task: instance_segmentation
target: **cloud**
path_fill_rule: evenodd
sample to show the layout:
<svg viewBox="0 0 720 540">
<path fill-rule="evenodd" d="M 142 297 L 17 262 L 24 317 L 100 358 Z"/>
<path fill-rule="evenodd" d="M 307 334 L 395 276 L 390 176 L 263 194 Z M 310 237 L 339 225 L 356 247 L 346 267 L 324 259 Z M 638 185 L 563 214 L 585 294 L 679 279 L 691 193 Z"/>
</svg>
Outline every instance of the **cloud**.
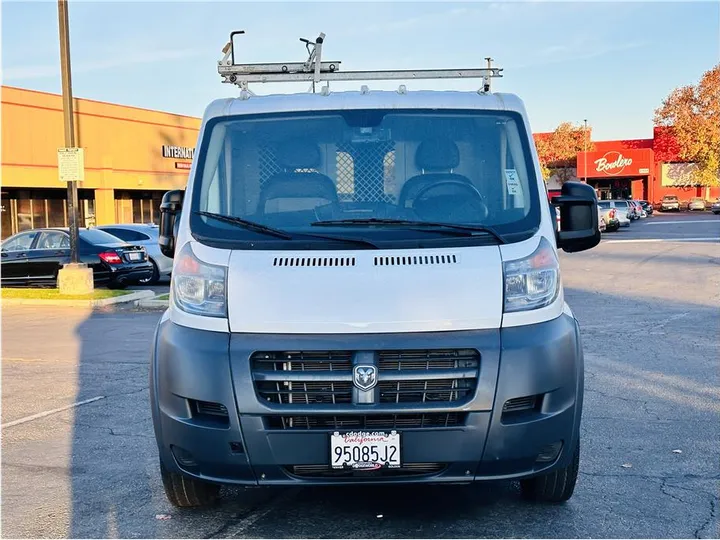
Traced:
<svg viewBox="0 0 720 540">
<path fill-rule="evenodd" d="M 98 60 L 73 62 L 71 57 L 71 67 L 73 75 L 136 65 L 184 59 L 199 56 L 202 52 L 194 49 L 174 50 L 154 50 L 150 49 L 146 51 L 128 52 L 119 51 L 115 54 Z M 9 67 L 2 70 L 2 81 L 38 79 L 56 77 L 60 77 L 60 63 L 59 58 L 57 64 L 51 64 L 17 67 Z"/>
</svg>

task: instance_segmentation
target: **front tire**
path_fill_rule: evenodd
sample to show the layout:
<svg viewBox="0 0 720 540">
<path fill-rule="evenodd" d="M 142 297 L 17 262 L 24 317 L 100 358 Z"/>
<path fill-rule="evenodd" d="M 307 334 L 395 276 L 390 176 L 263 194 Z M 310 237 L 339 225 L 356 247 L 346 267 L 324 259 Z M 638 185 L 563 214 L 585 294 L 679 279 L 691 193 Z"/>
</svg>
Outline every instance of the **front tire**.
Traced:
<svg viewBox="0 0 720 540">
<path fill-rule="evenodd" d="M 567 467 L 553 471 L 553 472 L 521 481 L 521 493 L 524 498 L 535 502 L 548 503 L 561 503 L 570 499 L 573 493 L 577 480 L 579 465 L 580 444 L 578 439 L 571 462 Z"/>
<path fill-rule="evenodd" d="M 160 464 L 161 475 L 165 493 L 168 500 L 173 506 L 181 508 L 200 507 L 209 506 L 216 502 L 219 496 L 220 489 L 219 485 L 198 480 L 194 478 L 177 473 L 168 471 L 162 462 Z"/>
</svg>

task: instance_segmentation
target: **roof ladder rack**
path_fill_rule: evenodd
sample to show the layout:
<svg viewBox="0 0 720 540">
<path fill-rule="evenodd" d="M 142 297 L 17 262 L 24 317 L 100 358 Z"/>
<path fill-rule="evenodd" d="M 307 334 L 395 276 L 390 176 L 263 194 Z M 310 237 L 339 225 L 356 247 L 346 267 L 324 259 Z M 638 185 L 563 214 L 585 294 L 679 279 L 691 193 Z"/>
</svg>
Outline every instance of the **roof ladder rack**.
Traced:
<svg viewBox="0 0 720 540">
<path fill-rule="evenodd" d="M 235 62 L 234 37 L 246 33 L 242 30 L 231 32 L 229 41 L 222 50 L 224 56 L 218 63 L 218 72 L 225 83 L 235 84 L 242 89 L 241 96 L 246 98 L 253 93 L 249 91 L 248 83 L 255 82 L 266 83 L 311 81 L 310 91 L 315 92 L 317 84 L 324 80 L 327 84 L 331 81 L 404 80 L 477 78 L 482 80 L 481 94 L 490 92 L 490 78 L 502 77 L 502 68 L 492 67 L 492 58 L 486 58 L 487 68 L 457 69 L 447 69 L 356 71 L 340 72 L 340 61 L 322 61 L 322 49 L 326 34 L 322 33 L 313 41 L 300 37 L 308 52 L 308 59 L 304 62 L 245 64 L 240 64 Z"/>
</svg>

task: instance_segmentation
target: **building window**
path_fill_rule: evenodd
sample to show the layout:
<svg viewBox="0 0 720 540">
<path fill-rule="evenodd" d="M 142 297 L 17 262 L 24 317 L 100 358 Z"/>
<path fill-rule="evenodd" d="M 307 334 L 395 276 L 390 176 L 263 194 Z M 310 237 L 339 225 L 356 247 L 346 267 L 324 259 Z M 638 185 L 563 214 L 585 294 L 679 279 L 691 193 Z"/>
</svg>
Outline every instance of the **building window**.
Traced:
<svg viewBox="0 0 720 540">
<path fill-rule="evenodd" d="M 66 223 L 66 209 L 65 200 L 61 199 L 47 199 L 48 227 L 65 227 Z"/>
<path fill-rule="evenodd" d="M 19 199 L 16 201 L 17 217 L 17 232 L 33 229 L 32 218 L 32 214 L 31 199 Z"/>
<path fill-rule="evenodd" d="M 47 227 L 47 216 L 45 204 L 45 199 L 31 199 L 32 224 L 33 228 L 43 228 Z"/>
</svg>

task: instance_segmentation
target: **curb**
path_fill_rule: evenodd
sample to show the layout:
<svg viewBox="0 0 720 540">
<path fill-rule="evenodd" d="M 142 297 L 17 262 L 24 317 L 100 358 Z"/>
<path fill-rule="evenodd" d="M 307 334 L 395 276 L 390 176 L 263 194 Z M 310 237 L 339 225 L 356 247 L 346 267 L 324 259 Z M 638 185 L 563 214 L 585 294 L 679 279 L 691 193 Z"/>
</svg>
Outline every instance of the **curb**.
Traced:
<svg viewBox="0 0 720 540">
<path fill-rule="evenodd" d="M 91 300 L 79 300 L 75 299 L 71 300 L 51 299 L 26 299 L 16 298 L 0 299 L 0 305 L 6 306 L 11 305 L 34 305 L 55 306 L 78 307 L 98 307 L 129 302 L 140 302 L 143 298 L 154 297 L 155 292 L 148 290 L 146 291 L 138 291 L 115 297 Z"/>
<path fill-rule="evenodd" d="M 169 308 L 169 300 L 157 300 L 155 296 L 153 299 L 145 300 L 141 300 L 137 303 L 140 307 L 155 308 Z"/>
</svg>

